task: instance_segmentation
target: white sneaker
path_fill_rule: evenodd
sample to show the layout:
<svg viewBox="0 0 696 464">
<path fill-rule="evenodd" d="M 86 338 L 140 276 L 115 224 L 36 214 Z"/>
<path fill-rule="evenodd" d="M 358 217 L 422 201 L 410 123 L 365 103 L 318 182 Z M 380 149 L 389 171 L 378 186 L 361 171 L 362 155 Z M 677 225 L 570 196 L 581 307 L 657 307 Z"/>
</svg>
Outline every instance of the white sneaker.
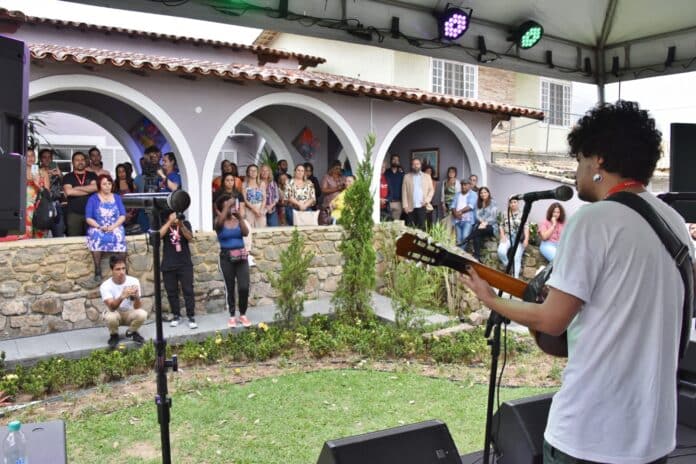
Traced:
<svg viewBox="0 0 696 464">
<path fill-rule="evenodd" d="M 180 319 L 179 318 L 175 318 L 170 321 L 170 326 L 173 327 L 177 327 L 180 321 Z"/>
<path fill-rule="evenodd" d="M 249 267 L 253 267 L 256 266 L 255 260 L 254 260 L 253 256 L 249 255 L 248 258 L 248 263 Z"/>
<path fill-rule="evenodd" d="M 198 327 L 198 326 L 194 319 L 189 319 L 188 325 L 190 329 L 197 329 Z"/>
</svg>

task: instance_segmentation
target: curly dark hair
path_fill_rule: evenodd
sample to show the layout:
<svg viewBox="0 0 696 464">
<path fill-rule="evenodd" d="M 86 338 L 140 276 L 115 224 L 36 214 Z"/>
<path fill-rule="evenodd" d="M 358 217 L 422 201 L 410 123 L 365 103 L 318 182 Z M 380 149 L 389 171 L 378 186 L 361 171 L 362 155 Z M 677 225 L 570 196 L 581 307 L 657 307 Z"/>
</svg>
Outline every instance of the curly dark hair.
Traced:
<svg viewBox="0 0 696 464">
<path fill-rule="evenodd" d="M 579 120 L 568 135 L 571 156 L 577 157 L 581 155 L 585 157 L 598 156 L 603 158 L 602 168 L 608 172 L 618 174 L 622 177 L 638 180 L 647 185 L 655 169 L 657 162 L 661 155 L 662 134 L 656 127 L 654 119 L 650 117 L 646 110 L 641 110 L 636 102 L 620 100 L 613 104 L 599 104 Z"/>
</svg>

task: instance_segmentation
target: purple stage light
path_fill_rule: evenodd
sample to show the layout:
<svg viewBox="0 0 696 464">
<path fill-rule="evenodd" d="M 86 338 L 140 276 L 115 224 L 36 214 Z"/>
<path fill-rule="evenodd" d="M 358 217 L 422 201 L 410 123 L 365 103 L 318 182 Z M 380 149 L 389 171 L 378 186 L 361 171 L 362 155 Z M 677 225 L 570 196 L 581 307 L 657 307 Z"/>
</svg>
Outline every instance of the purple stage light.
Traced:
<svg viewBox="0 0 696 464">
<path fill-rule="evenodd" d="M 465 33 L 469 26 L 470 20 L 470 14 L 458 8 L 448 8 L 441 16 L 439 21 L 440 33 L 441 38 L 449 40 L 455 40 L 461 37 Z"/>
</svg>

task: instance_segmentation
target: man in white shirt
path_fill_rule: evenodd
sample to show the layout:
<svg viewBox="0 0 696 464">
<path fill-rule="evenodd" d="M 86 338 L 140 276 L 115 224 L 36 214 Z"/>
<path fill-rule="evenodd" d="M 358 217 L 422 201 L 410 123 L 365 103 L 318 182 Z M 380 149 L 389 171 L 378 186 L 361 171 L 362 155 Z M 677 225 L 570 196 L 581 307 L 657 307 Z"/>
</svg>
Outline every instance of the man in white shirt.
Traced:
<svg viewBox="0 0 696 464">
<path fill-rule="evenodd" d="M 650 204 L 686 246 L 693 248 L 683 220 L 678 213 L 644 189 L 651 178 L 661 151 L 661 135 L 651 117 L 634 102 L 619 101 L 614 105 L 604 104 L 593 109 L 578 122 L 569 135 L 570 152 L 578 161 L 576 184 L 580 199 L 593 203 L 583 207 L 570 219 L 559 244 L 546 300 L 540 304 L 500 299 L 472 269 L 461 278 L 488 307 L 505 317 L 543 333 L 559 335 L 568 330 L 568 362 L 560 389 L 553 399 L 544 436 L 544 464 L 569 464 L 591 462 L 618 464 L 664 463 L 676 444 L 676 375 L 683 310 L 684 286 L 676 263 L 648 222 L 630 208 L 612 201 L 600 201 L 621 190 L 637 194 Z"/>
<path fill-rule="evenodd" d="M 411 171 L 404 176 L 402 187 L 402 207 L 407 216 L 407 225 L 418 229 L 425 230 L 427 212 L 434 210 L 431 203 L 434 193 L 434 189 L 431 176 L 421 171 L 421 160 L 415 157 L 411 162 Z"/>
<path fill-rule="evenodd" d="M 141 292 L 140 284 L 137 278 L 126 275 L 126 259 L 118 255 L 112 255 L 109 262 L 113 276 L 100 285 L 100 291 L 102 299 L 108 308 L 103 317 L 110 333 L 108 344 L 113 350 L 119 343 L 119 326 L 124 325 L 129 327 L 126 333 L 126 337 L 131 338 L 136 344 L 143 344 L 145 339 L 137 332 L 147 318 L 147 312 L 142 309 Z"/>
</svg>

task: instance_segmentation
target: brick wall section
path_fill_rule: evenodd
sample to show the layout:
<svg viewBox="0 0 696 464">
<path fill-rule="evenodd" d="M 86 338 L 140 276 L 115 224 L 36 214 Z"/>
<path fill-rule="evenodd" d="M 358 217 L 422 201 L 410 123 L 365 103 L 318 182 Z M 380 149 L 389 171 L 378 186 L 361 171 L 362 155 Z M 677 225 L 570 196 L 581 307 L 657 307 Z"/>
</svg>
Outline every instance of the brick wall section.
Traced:
<svg viewBox="0 0 696 464">
<path fill-rule="evenodd" d="M 511 105 L 515 104 L 515 73 L 510 71 L 482 66 L 478 67 L 478 98 L 483 101 L 491 101 Z M 508 142 L 508 134 L 506 132 L 492 138 L 491 143 L 495 150 L 507 150 Z M 497 133 L 509 130 L 510 126 L 510 121 L 501 121 L 492 133 Z M 514 146 L 515 137 L 513 131 L 512 138 L 512 143 Z"/>
<path fill-rule="evenodd" d="M 41 334 L 103 325 L 101 315 L 106 309 L 100 297 L 98 283 L 93 280 L 93 263 L 83 238 L 61 238 L 0 243 L 0 339 Z M 305 291 L 310 299 L 331 295 L 336 290 L 342 271 L 342 258 L 338 250 L 343 229 L 337 226 L 300 228 L 307 248 L 316 254 L 311 266 Z M 194 285 L 197 314 L 225 311 L 224 286 L 218 267 L 219 247 L 214 233 L 198 233 L 191 247 L 194 270 Z M 250 306 L 271 304 L 275 295 L 266 274 L 279 269 L 279 255 L 291 240 L 292 228 L 280 227 L 259 230 L 253 233 L 253 254 L 257 265 L 251 268 Z M 142 287 L 144 308 L 151 312 L 154 290 L 151 248 L 147 247 L 144 236 L 128 237 L 129 261 L 129 274 L 139 279 Z M 110 276 L 107 257 L 101 262 L 104 277 Z M 168 303 L 163 289 L 163 309 L 168 312 Z M 375 232 L 378 236 L 386 226 L 376 226 Z"/>
</svg>

